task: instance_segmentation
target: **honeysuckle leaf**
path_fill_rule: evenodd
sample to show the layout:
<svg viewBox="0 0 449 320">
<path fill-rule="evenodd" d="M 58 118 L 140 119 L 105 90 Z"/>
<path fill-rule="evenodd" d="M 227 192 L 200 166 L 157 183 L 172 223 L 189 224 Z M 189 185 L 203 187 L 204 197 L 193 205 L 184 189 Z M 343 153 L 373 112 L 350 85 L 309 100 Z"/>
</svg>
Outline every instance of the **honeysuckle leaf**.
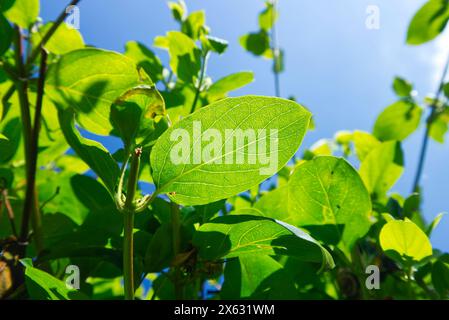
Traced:
<svg viewBox="0 0 449 320">
<path fill-rule="evenodd" d="M 256 96 L 247 96 L 238 98 L 227 98 L 214 103 L 181 120 L 169 129 L 158 139 L 151 153 L 151 164 L 153 179 L 159 193 L 167 193 L 172 200 L 182 205 L 200 205 L 227 198 L 249 189 L 279 171 L 297 151 L 307 129 L 311 114 L 298 104 L 289 100 Z"/>
<path fill-rule="evenodd" d="M 54 277 L 48 273 L 28 265 L 25 269 L 25 282 L 28 293 L 32 299 L 41 300 L 87 300 L 89 298 L 79 290 L 68 288 L 66 283 Z"/>
<path fill-rule="evenodd" d="M 393 82 L 393 89 L 398 96 L 403 98 L 406 97 L 410 97 L 412 93 L 413 89 L 413 85 L 408 81 L 407 80 L 400 77 L 395 77 L 394 81 Z"/>
<path fill-rule="evenodd" d="M 27 29 L 35 22 L 39 14 L 39 0 L 3 0 L 0 4 L 0 10 L 9 21 L 17 25 L 22 28 Z"/>
<path fill-rule="evenodd" d="M 356 130 L 353 134 L 353 140 L 356 154 L 360 161 L 363 161 L 367 155 L 368 154 L 375 148 L 381 144 L 381 142 L 375 137 L 371 134 L 367 132 Z"/>
<path fill-rule="evenodd" d="M 344 159 L 327 156 L 319 156 L 298 166 L 289 180 L 288 185 L 288 207 L 289 223 L 303 227 L 310 231 L 312 236 L 328 244 L 338 245 L 346 251 L 351 249 L 356 241 L 367 233 L 371 224 L 369 218 L 371 211 L 371 202 L 368 192 L 356 170 Z"/>
<path fill-rule="evenodd" d="M 162 79 L 163 66 L 160 60 L 151 50 L 141 43 L 134 41 L 130 41 L 126 43 L 125 50 L 125 55 L 129 57 L 135 61 L 138 67 L 142 68 L 151 78 L 155 82 Z"/>
<path fill-rule="evenodd" d="M 266 7 L 259 15 L 259 25 L 262 30 L 267 31 L 267 32 L 271 30 L 274 24 L 277 20 L 279 16 L 279 14 L 275 8 L 273 4 L 267 1 L 266 3 Z"/>
<path fill-rule="evenodd" d="M 240 43 L 243 48 L 257 56 L 268 55 L 267 52 L 270 51 L 270 40 L 268 35 L 266 31 L 262 30 L 254 33 L 250 33 L 241 37 L 240 38 Z"/>
<path fill-rule="evenodd" d="M 117 164 L 111 155 L 103 145 L 96 141 L 84 138 L 81 135 L 75 127 L 74 114 L 72 110 L 69 109 L 65 110 L 58 110 L 60 126 L 65 137 L 65 138 L 69 144 L 77 154 L 98 176 L 103 182 L 111 194 L 114 194 L 115 189 L 119 173 L 119 169 Z"/>
<path fill-rule="evenodd" d="M 211 51 L 216 53 L 221 54 L 225 52 L 228 46 L 228 42 L 225 40 L 207 35 L 201 37 L 202 47 L 203 45 L 203 50 Z"/>
<path fill-rule="evenodd" d="M 155 45 L 168 50 L 170 58 L 170 66 L 174 74 L 181 80 L 189 84 L 193 83 L 193 79 L 198 75 L 201 67 L 201 50 L 196 45 L 194 41 L 186 35 L 181 32 L 175 31 L 169 31 L 165 37 L 159 37 L 155 39 Z"/>
<path fill-rule="evenodd" d="M 403 153 L 400 142 L 395 141 L 389 141 L 381 144 L 370 152 L 361 163 L 360 170 L 360 174 L 369 192 L 376 198 L 381 198 L 385 196 L 387 192 L 391 189 L 403 173 L 404 168 Z"/>
<path fill-rule="evenodd" d="M 76 119 L 81 127 L 96 134 L 103 135 L 108 135 L 112 129 L 110 121 L 111 106 L 118 98 L 131 89 L 143 85 L 153 86 L 152 81 L 145 72 L 137 67 L 133 60 L 118 53 L 110 51 L 92 48 L 86 48 L 73 51 L 66 54 L 56 63 L 49 67 L 46 83 L 46 93 L 60 109 L 73 108 L 76 112 Z"/>
<path fill-rule="evenodd" d="M 208 98 L 211 102 L 225 97 L 230 92 L 238 89 L 245 86 L 250 83 L 254 81 L 254 73 L 247 71 L 239 72 L 223 77 L 214 83 L 210 86 L 207 92 Z"/>
<path fill-rule="evenodd" d="M 117 99 L 112 106 L 111 111 L 111 122 L 124 142 L 125 148 L 128 152 L 138 143 L 143 147 L 147 147 L 155 141 L 164 130 L 168 127 L 168 123 L 161 118 L 165 116 L 165 102 L 160 94 L 154 86 L 138 86 L 127 91 Z"/>
<path fill-rule="evenodd" d="M 403 220 L 391 220 L 384 225 L 380 232 L 379 239 L 382 250 L 388 255 L 399 262 L 407 264 L 415 263 L 420 261 L 427 257 L 432 255 L 432 246 L 427 236 L 418 226 L 408 219 Z"/>
<path fill-rule="evenodd" d="M 205 13 L 203 10 L 199 10 L 201 11 L 196 11 L 189 14 L 187 18 L 183 21 L 181 28 L 182 32 L 188 36 L 192 39 L 195 40 L 199 39 L 200 35 L 204 32 L 206 27 L 205 24 L 206 20 Z"/>
<path fill-rule="evenodd" d="M 80 49 L 84 47 L 84 41 L 81 33 L 64 22 L 61 23 L 52 36 L 45 44 L 44 48 L 50 52 L 59 55 L 61 55 L 77 49 Z M 42 26 L 37 32 L 32 35 L 32 41 L 36 46 L 42 39 L 42 38 L 54 24 L 53 22 L 49 22 Z"/>
<path fill-rule="evenodd" d="M 419 45 L 434 39 L 443 31 L 449 19 L 449 3 L 445 0 L 430 0 L 425 3 L 415 15 L 410 23 L 407 35 L 407 43 L 413 45 Z"/>
<path fill-rule="evenodd" d="M 168 2 L 168 5 L 172 13 L 174 19 L 180 22 L 182 22 L 184 19 L 187 12 L 187 9 L 184 1 L 182 0 L 180 0 L 176 2 Z"/>
<path fill-rule="evenodd" d="M 394 140 L 401 141 L 405 139 L 418 128 L 422 114 L 422 108 L 413 102 L 403 101 L 398 101 L 385 109 L 378 117 L 374 126 L 373 133 L 380 141 Z"/>
<path fill-rule="evenodd" d="M 304 261 L 312 262 L 321 264 L 325 268 L 332 268 L 334 265 L 331 255 L 315 240 L 305 232 L 282 221 L 257 216 L 245 215 L 229 215 L 216 218 L 201 226 L 195 233 L 193 239 L 193 244 L 199 251 L 200 257 L 207 260 L 212 260 L 258 254 L 267 255 L 282 255 L 293 256 Z"/>
</svg>

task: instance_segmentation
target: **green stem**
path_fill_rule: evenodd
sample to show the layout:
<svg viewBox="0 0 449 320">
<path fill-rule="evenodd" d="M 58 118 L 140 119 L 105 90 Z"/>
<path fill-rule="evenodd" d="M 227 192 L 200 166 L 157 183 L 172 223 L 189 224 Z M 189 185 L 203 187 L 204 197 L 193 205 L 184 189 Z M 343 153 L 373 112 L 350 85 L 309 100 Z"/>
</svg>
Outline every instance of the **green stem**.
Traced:
<svg viewBox="0 0 449 320">
<path fill-rule="evenodd" d="M 195 110 L 199 97 L 201 90 L 201 88 L 205 74 L 206 70 L 207 61 L 209 53 L 207 50 L 206 52 L 203 56 L 201 68 L 200 72 L 200 76 L 198 82 L 198 86 L 197 84 L 195 95 L 191 108 L 190 113 L 193 113 Z"/>
<path fill-rule="evenodd" d="M 30 67 L 31 65 L 35 60 L 38 56 L 40 52 L 40 49 L 46 44 L 56 31 L 68 15 L 68 11 L 67 13 L 66 10 L 67 7 L 76 5 L 82 0 L 72 0 L 64 9 L 57 18 L 45 35 L 43 36 L 41 41 L 31 53 L 28 58 L 26 62 L 27 67 Z"/>
<path fill-rule="evenodd" d="M 274 79 L 275 93 L 276 97 L 280 97 L 281 96 L 280 87 L 280 83 L 279 74 L 277 71 L 277 65 L 279 57 L 279 47 L 277 41 L 277 33 L 275 21 L 275 15 L 277 11 L 277 0 L 273 0 L 273 7 L 271 19 L 272 21 L 272 28 L 271 32 L 273 57 L 273 67 Z"/>
<path fill-rule="evenodd" d="M 437 112 L 437 108 L 440 97 L 443 91 L 444 83 L 446 77 L 448 72 L 449 66 L 449 57 L 448 57 L 437 91 L 434 101 L 431 106 L 431 113 L 426 121 L 426 129 L 423 138 L 421 149 L 419 156 L 417 171 L 415 176 L 413 185 L 412 192 L 417 192 L 419 188 L 420 179 L 423 171 L 430 133 L 431 126 L 436 117 Z"/>
<path fill-rule="evenodd" d="M 124 233 L 123 256 L 124 282 L 125 294 L 125 300 L 134 300 L 134 273 L 133 262 L 134 257 L 133 250 L 133 230 L 134 224 L 135 204 L 134 200 L 137 186 L 139 166 L 140 164 L 140 159 L 142 152 L 142 148 L 136 148 L 132 157 L 128 181 L 127 193 L 123 211 L 124 217 Z"/>
<path fill-rule="evenodd" d="M 180 212 L 179 207 L 176 203 L 172 202 L 170 204 L 171 216 L 172 230 L 172 234 L 173 256 L 175 257 L 179 254 L 180 250 Z M 177 300 L 183 299 L 183 288 L 181 282 L 181 275 L 179 267 L 176 266 L 174 272 L 175 276 L 174 278 L 175 296 Z"/>
</svg>

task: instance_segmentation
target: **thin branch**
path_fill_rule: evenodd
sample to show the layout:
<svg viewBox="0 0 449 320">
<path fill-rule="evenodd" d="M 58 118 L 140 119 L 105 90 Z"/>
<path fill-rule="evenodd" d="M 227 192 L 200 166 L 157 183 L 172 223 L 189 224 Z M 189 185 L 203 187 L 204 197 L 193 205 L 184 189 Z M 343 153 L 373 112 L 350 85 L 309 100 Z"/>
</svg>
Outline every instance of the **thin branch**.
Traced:
<svg viewBox="0 0 449 320">
<path fill-rule="evenodd" d="M 431 106 L 431 112 L 426 121 L 426 128 L 422 143 L 421 150 L 419 156 L 417 171 L 415 176 L 413 185 L 412 192 L 417 192 L 419 188 L 419 184 L 424 166 L 427 150 L 431 127 L 436 116 L 437 112 L 437 108 L 439 100 L 443 91 L 444 84 L 449 68 L 449 57 L 448 57 L 437 91 L 435 98 Z"/>
<path fill-rule="evenodd" d="M 7 189 L 6 188 L 2 190 L 3 203 L 4 202 L 9 221 L 10 221 L 11 229 L 13 235 L 17 238 L 18 235 L 15 223 L 15 217 L 14 212 L 10 203 Z M 1 211 L 1 207 L 0 205 L 0 209 Z"/>
<path fill-rule="evenodd" d="M 42 106 L 44 90 L 45 77 L 47 66 L 47 53 L 44 48 L 41 51 L 41 60 L 39 72 L 39 76 L 37 86 L 37 95 L 34 122 L 31 134 L 31 140 L 29 146 L 29 156 L 28 161 L 29 161 L 27 173 L 27 180 L 25 201 L 20 236 L 20 241 L 25 242 L 28 236 L 29 222 L 33 210 L 36 210 L 35 215 L 39 215 L 39 208 L 35 206 L 35 185 L 38 151 L 38 141 L 41 123 Z"/>
<path fill-rule="evenodd" d="M 60 14 L 56 20 L 51 27 L 44 36 L 43 36 L 41 41 L 31 53 L 26 62 L 27 67 L 29 67 L 35 60 L 39 55 L 40 51 L 40 50 L 49 40 L 68 15 L 68 13 L 66 10 L 67 7 L 76 5 L 82 0 L 72 0 L 64 9 Z"/>
<path fill-rule="evenodd" d="M 279 48 L 277 40 L 277 34 L 276 23 L 275 19 L 277 11 L 277 0 L 273 0 L 272 5 L 273 6 L 271 15 L 272 25 L 271 35 L 272 41 L 273 63 L 274 82 L 275 88 L 275 93 L 276 97 L 280 97 L 281 96 L 280 87 L 280 83 L 279 74 L 277 71 L 277 67 L 279 56 L 280 55 Z"/>
<path fill-rule="evenodd" d="M 195 95 L 191 108 L 190 113 L 193 113 L 195 110 L 199 97 L 201 90 L 201 88 L 205 74 L 206 70 L 207 61 L 209 53 L 208 50 L 203 56 L 201 68 L 200 72 L 200 76 L 198 82 L 198 86 L 197 84 Z"/>
</svg>

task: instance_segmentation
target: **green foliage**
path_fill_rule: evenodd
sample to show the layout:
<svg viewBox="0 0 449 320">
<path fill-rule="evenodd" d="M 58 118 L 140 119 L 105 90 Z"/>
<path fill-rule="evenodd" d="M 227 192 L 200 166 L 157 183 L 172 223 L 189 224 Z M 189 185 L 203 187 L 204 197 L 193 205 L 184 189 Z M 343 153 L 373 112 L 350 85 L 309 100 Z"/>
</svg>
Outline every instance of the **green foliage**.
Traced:
<svg viewBox="0 0 449 320">
<path fill-rule="evenodd" d="M 132 41 L 125 43 L 124 54 L 86 46 L 80 33 L 59 20 L 40 23 L 38 0 L 0 0 L 0 298 L 39 299 L 201 299 L 200 288 L 216 288 L 207 295 L 213 299 L 449 299 L 449 254 L 433 250 L 429 238 L 445 216 L 441 213 L 428 223 L 422 211 L 422 186 L 418 183 L 412 194 L 391 193 L 406 168 L 401 143 L 421 126 L 428 126 L 428 137 L 443 143 L 449 122 L 449 84 L 441 84 L 442 93 L 436 98 L 425 98 L 422 105 L 411 82 L 396 76 L 392 86 L 398 101 L 385 108 L 376 120 L 372 132 L 341 130 L 297 152 L 308 129 L 314 129 L 309 110 L 291 99 L 260 96 L 227 97 L 256 79 L 252 71 L 232 71 L 213 82 L 207 71 L 207 61 L 225 53 L 230 43 L 212 35 L 203 10 L 189 12 L 183 0 L 167 3 L 178 29 L 147 43 Z M 278 97 L 279 74 L 284 70 L 284 51 L 277 47 L 275 29 L 279 14 L 276 1 L 267 1 L 258 18 L 258 30 L 242 35 L 239 43 L 252 54 L 272 59 Z M 441 33 L 449 18 L 447 0 L 429 0 L 410 22 L 407 43 L 423 44 Z M 81 269 L 80 290 L 66 287 L 66 266 L 75 265 Z M 380 267 L 380 290 L 366 290 L 368 266 Z M 14 32 L 21 32 L 25 49 L 21 54 L 12 43 Z M 150 45 L 168 52 L 168 61 L 151 49 Z M 121 141 L 118 150 L 108 150 L 111 141 Z M 48 57 L 37 47 L 43 40 Z M 423 105 L 432 109 L 425 121 Z M 11 271 L 20 272 L 19 278 L 10 278 Z M 46 42 L 51 27 L 58 27 Z M 31 227 L 21 234 L 19 225 Z M 39 85 L 45 74 L 44 91 Z M 26 242 L 26 252 L 17 251 Z M 18 58 L 26 64 L 19 69 Z"/>
<path fill-rule="evenodd" d="M 392 257 L 394 259 L 405 264 L 409 264 L 418 262 L 427 257 L 432 256 L 432 247 L 429 240 L 424 232 L 415 224 L 407 219 L 405 220 L 389 220 L 383 227 L 379 236 L 380 244 L 385 253 Z"/>
<path fill-rule="evenodd" d="M 371 209 L 371 205 L 369 195 L 358 173 L 345 160 L 332 157 L 320 156 L 297 167 L 288 183 L 289 212 L 296 225 L 300 225 L 309 230 L 313 236 L 327 244 L 339 245 L 346 251 L 351 250 L 358 239 L 366 234 L 370 226 L 369 216 Z"/>
<path fill-rule="evenodd" d="M 407 35 L 407 43 L 413 45 L 419 45 L 434 39 L 436 37 L 443 31 L 449 19 L 449 3 L 445 0 L 429 0 L 424 5 L 416 14 L 413 18 L 410 24 Z"/>
<path fill-rule="evenodd" d="M 398 101 L 385 109 L 378 117 L 374 126 L 373 132 L 375 137 L 382 141 L 393 140 L 401 141 L 405 139 L 416 130 L 420 123 L 421 122 L 422 110 L 419 106 L 412 102 L 404 101 Z"/>
</svg>

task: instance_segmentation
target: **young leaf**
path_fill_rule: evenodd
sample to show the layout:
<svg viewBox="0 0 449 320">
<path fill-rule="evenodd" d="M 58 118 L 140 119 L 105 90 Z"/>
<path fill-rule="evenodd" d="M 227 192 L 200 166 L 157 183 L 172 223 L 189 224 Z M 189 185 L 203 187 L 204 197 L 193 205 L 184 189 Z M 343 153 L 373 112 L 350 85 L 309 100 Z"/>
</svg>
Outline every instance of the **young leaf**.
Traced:
<svg viewBox="0 0 449 320">
<path fill-rule="evenodd" d="M 449 116 L 447 115 L 439 115 L 431 124 L 429 134 L 430 137 L 437 142 L 442 143 L 444 143 L 445 139 L 445 136 L 448 130 L 449 126 Z"/>
<path fill-rule="evenodd" d="M 250 33 L 241 37 L 240 39 L 240 43 L 243 48 L 257 56 L 267 55 L 267 51 L 271 51 L 270 48 L 270 40 L 268 35 L 266 31 L 262 30 L 256 33 Z"/>
<path fill-rule="evenodd" d="M 422 108 L 414 103 L 405 101 L 398 101 L 385 109 L 378 117 L 374 126 L 373 133 L 380 141 L 394 140 L 401 141 L 405 139 L 418 128 L 422 114 Z"/>
<path fill-rule="evenodd" d="M 17 25 L 22 28 L 27 29 L 35 22 L 39 14 L 39 0 L 3 0 L 0 5 L 0 10 L 3 11 L 4 16 L 11 22 Z"/>
<path fill-rule="evenodd" d="M 59 108 L 75 108 L 77 121 L 84 129 L 100 135 L 108 135 L 112 129 L 110 121 L 110 109 L 115 100 L 131 89 L 141 85 L 154 86 L 151 80 L 143 71 L 139 72 L 133 60 L 115 52 L 91 48 L 87 48 L 68 52 L 57 63 L 50 66 L 46 81 L 46 92 Z"/>
<path fill-rule="evenodd" d="M 89 298 L 78 290 L 67 288 L 66 283 L 41 270 L 28 265 L 25 270 L 25 282 L 28 293 L 32 299 L 41 300 L 86 300 Z"/>
<path fill-rule="evenodd" d="M 292 217 L 291 223 L 308 229 L 314 237 L 328 244 L 339 244 L 342 249 L 351 249 L 356 241 L 367 233 L 371 224 L 369 218 L 371 211 L 371 204 L 368 192 L 356 170 L 344 159 L 326 156 L 319 156 L 298 166 L 288 182 L 288 196 L 289 216 Z"/>
<path fill-rule="evenodd" d="M 66 139 L 69 144 L 75 151 L 81 159 L 86 162 L 93 171 L 100 177 L 111 194 L 114 194 L 117 181 L 119 174 L 119 170 L 118 166 L 108 151 L 99 143 L 95 141 L 83 138 L 75 127 L 74 122 L 74 114 L 72 110 L 59 110 L 59 120 L 61 128 Z"/>
<path fill-rule="evenodd" d="M 84 41 L 82 36 L 80 32 L 63 22 L 61 23 L 52 36 L 46 43 L 44 47 L 50 52 L 59 55 L 61 55 L 77 49 L 80 49 L 84 47 Z M 42 39 L 42 38 L 54 24 L 53 22 L 49 22 L 40 28 L 37 33 L 33 34 L 32 41 L 37 45 Z"/>
<path fill-rule="evenodd" d="M 383 198 L 386 194 L 393 186 L 403 173 L 404 168 L 403 153 L 400 142 L 395 141 L 389 141 L 381 144 L 370 152 L 363 160 L 360 167 L 360 174 L 369 192 L 374 195 L 375 198 Z"/>
<path fill-rule="evenodd" d="M 176 31 L 169 31 L 165 37 L 160 37 L 158 41 L 159 45 L 164 45 L 169 52 L 170 60 L 170 66 L 175 75 L 177 75 L 179 79 L 187 83 L 193 83 L 193 79 L 198 75 L 201 67 L 201 50 L 196 45 L 194 41 L 183 33 Z"/>
<path fill-rule="evenodd" d="M 169 193 L 169 197 L 177 203 L 185 205 L 199 205 L 227 198 L 250 189 L 281 169 L 297 150 L 305 134 L 311 114 L 295 102 L 277 98 L 247 96 L 239 98 L 229 98 L 221 100 L 201 109 L 177 123 L 163 134 L 156 143 L 151 154 L 151 163 L 153 178 L 159 193 Z"/>
<path fill-rule="evenodd" d="M 223 78 L 212 84 L 208 90 L 207 94 L 210 101 L 214 101 L 225 97 L 230 92 L 238 89 L 245 86 L 250 83 L 254 81 L 254 73 L 247 71 L 242 72 L 238 72 L 227 76 Z"/>
<path fill-rule="evenodd" d="M 381 143 L 378 139 L 369 133 L 367 132 L 355 130 L 353 134 L 353 138 L 355 150 L 356 154 L 360 161 L 363 161 L 368 154 L 374 149 L 380 145 Z"/>
<path fill-rule="evenodd" d="M 138 42 L 134 41 L 128 41 L 125 46 L 125 55 L 129 57 L 135 61 L 138 67 L 142 68 L 151 78 L 154 82 L 161 80 L 163 77 L 162 73 L 164 69 L 160 60 L 152 51 L 142 44 Z"/>
<path fill-rule="evenodd" d="M 399 77 L 395 77 L 393 84 L 393 89 L 398 96 L 402 98 L 406 97 L 410 97 L 413 90 L 413 86 L 411 83 L 404 79 Z"/>
<path fill-rule="evenodd" d="M 200 35 L 208 28 L 205 26 L 205 13 L 203 10 L 199 11 L 192 12 L 182 24 L 182 32 L 194 40 L 195 40 L 199 39 Z"/>
<path fill-rule="evenodd" d="M 168 5 L 170 9 L 175 20 L 182 22 L 184 19 L 187 12 L 187 9 L 184 1 L 182 0 L 177 1 L 179 2 L 168 2 Z"/>
<path fill-rule="evenodd" d="M 259 18 L 259 25 L 262 30 L 267 31 L 267 32 L 271 30 L 274 24 L 277 20 L 279 15 L 275 8 L 273 4 L 267 1 L 266 4 L 266 8 L 260 13 Z"/>
<path fill-rule="evenodd" d="M 445 0 L 429 0 L 420 9 L 413 18 L 410 24 L 407 35 L 407 43 L 413 45 L 419 45 L 434 39 L 436 37 L 443 31 L 449 19 L 449 3 Z"/>
<path fill-rule="evenodd" d="M 228 46 L 228 42 L 225 40 L 218 38 L 206 35 L 201 37 L 202 47 L 203 45 L 203 50 L 212 51 L 216 53 L 220 54 L 224 53 Z"/>
<path fill-rule="evenodd" d="M 194 235 L 193 240 L 194 246 L 199 250 L 199 254 L 203 259 L 212 260 L 258 254 L 267 255 L 281 255 L 294 256 L 304 261 L 319 263 L 324 267 L 329 268 L 333 268 L 333 260 L 329 253 L 315 240 L 303 231 L 280 221 L 262 217 L 246 215 L 229 215 L 216 218 L 201 226 Z"/>
<path fill-rule="evenodd" d="M 432 254 L 432 246 L 426 234 L 416 225 L 408 219 L 404 220 L 393 220 L 384 225 L 380 232 L 379 239 L 382 249 L 387 255 L 400 262 L 404 262 L 407 264 L 418 262 Z"/>
</svg>

